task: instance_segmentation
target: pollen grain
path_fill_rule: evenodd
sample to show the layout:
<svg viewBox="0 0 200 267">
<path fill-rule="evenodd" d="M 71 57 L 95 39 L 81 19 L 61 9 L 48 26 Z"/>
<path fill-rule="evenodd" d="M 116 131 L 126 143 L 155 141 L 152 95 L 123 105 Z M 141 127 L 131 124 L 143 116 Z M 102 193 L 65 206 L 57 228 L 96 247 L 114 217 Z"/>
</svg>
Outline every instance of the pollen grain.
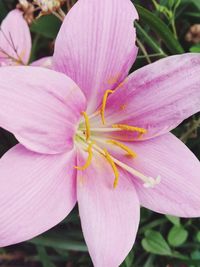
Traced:
<svg viewBox="0 0 200 267">
<path fill-rule="evenodd" d="M 113 123 L 112 128 L 120 129 L 126 131 L 130 131 L 137 132 L 141 134 L 143 134 L 147 133 L 147 130 L 143 128 L 132 126 L 124 124 L 114 124 Z"/>
</svg>

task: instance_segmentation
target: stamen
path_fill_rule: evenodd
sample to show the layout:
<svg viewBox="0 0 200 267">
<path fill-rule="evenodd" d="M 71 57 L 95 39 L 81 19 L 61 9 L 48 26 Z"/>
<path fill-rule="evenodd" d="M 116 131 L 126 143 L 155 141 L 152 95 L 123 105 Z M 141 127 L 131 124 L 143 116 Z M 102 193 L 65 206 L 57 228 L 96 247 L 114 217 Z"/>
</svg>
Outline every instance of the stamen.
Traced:
<svg viewBox="0 0 200 267">
<path fill-rule="evenodd" d="M 115 128 L 127 131 L 132 131 L 139 132 L 137 133 L 143 134 L 147 133 L 147 130 L 143 128 L 132 126 L 131 126 L 124 124 L 113 124 L 112 127 Z"/>
<path fill-rule="evenodd" d="M 108 153 L 109 157 L 109 161 L 110 160 L 114 163 L 116 172 L 117 172 L 118 176 L 119 176 L 118 171 L 116 165 L 117 165 L 131 174 L 136 177 L 140 179 L 143 183 L 144 187 L 149 188 L 154 188 L 154 186 L 158 185 L 161 181 L 161 176 L 159 175 L 155 178 L 149 177 L 145 175 L 131 167 L 120 161 L 109 154 Z M 103 150 L 98 146 L 95 144 L 94 143 L 94 148 L 98 151 L 105 156 L 105 150 Z M 117 178 L 117 183 L 118 181 L 118 179 L 120 178 Z M 107 156 L 106 158 L 108 159 Z"/>
<path fill-rule="evenodd" d="M 103 95 L 103 100 L 101 110 L 101 116 L 103 125 L 105 125 L 105 110 L 107 101 L 108 95 L 113 93 L 115 91 L 111 90 L 106 90 L 104 96 Z"/>
<path fill-rule="evenodd" d="M 75 166 L 75 169 L 84 171 L 85 170 L 90 166 L 92 159 L 93 155 L 92 151 L 92 147 L 94 144 L 94 142 L 90 143 L 87 150 L 88 154 L 88 157 L 86 162 L 85 165 L 80 167 L 81 166 Z"/>
<path fill-rule="evenodd" d="M 94 142 L 89 142 L 89 144 L 85 143 L 84 137 L 82 132 L 82 130 L 78 136 L 82 142 L 83 147 L 85 147 L 87 152 L 88 152 L 88 157 L 86 162 L 84 166 L 76 166 L 75 168 L 79 170 L 83 170 L 87 169 L 90 165 L 92 160 L 93 154 L 93 149 L 103 155 L 111 166 L 113 170 L 115 178 L 113 186 L 116 188 L 119 182 L 119 175 L 118 166 L 125 170 L 131 174 L 135 177 L 139 178 L 142 182 L 144 187 L 147 188 L 153 188 L 160 183 L 161 179 L 161 176 L 159 175 L 155 178 L 153 178 L 149 176 L 147 176 L 126 164 L 109 154 L 107 150 L 106 149 L 102 149 Z M 128 147 L 122 143 L 119 142 L 115 140 L 107 140 L 107 142 L 117 146 L 121 148 L 127 152 L 130 155 L 134 157 L 136 156 L 136 153 L 133 151 Z M 96 140 L 100 139 L 95 137 L 95 141 Z M 86 118 L 88 118 L 86 113 L 85 112 Z"/>
<path fill-rule="evenodd" d="M 114 183 L 113 186 L 115 188 L 117 187 L 119 180 L 119 173 L 117 168 L 112 158 L 106 149 L 104 149 L 105 156 L 107 160 L 110 164 L 113 170 L 115 177 Z"/>
<path fill-rule="evenodd" d="M 106 142 L 114 145 L 115 145 L 119 147 L 128 153 L 128 155 L 134 158 L 137 157 L 137 154 L 127 146 L 122 143 L 115 140 L 109 140 Z"/>
<path fill-rule="evenodd" d="M 91 134 L 90 127 L 90 123 L 89 118 L 86 112 L 82 112 L 82 116 L 83 115 L 85 120 L 86 134 L 86 141 L 88 141 L 88 138 L 89 140 Z"/>
</svg>

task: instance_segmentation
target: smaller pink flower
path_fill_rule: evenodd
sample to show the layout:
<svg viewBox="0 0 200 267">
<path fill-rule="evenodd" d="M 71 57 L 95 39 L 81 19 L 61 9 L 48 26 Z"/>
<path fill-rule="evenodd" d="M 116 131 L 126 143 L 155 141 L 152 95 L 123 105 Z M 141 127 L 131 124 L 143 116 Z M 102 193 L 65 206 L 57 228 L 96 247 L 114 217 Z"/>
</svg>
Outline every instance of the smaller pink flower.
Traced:
<svg viewBox="0 0 200 267">
<path fill-rule="evenodd" d="M 28 65 L 31 51 L 31 36 L 30 31 L 28 25 L 23 16 L 22 12 L 16 9 L 8 13 L 8 14 L 3 21 L 0 28 L 0 67 L 7 66 L 11 66 Z M 52 62 L 52 57 L 45 57 L 32 63 L 33 66 L 39 66 L 49 68 L 51 68 Z"/>
</svg>

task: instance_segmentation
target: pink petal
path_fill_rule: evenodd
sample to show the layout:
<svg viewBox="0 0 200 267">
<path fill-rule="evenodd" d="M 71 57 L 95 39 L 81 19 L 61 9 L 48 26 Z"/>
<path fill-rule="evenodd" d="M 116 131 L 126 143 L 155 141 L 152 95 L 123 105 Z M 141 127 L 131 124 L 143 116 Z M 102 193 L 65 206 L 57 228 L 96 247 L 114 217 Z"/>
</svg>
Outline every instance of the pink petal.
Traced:
<svg viewBox="0 0 200 267">
<path fill-rule="evenodd" d="M 0 247 L 5 246 L 30 239 L 40 234 L 54 226 L 64 219 L 72 209 L 76 202 L 76 177 L 76 172 L 73 167 L 75 163 L 75 157 L 76 153 L 72 152 L 67 154 L 55 155 L 42 155 L 27 150 L 21 145 L 17 145 L 6 153 L 4 157 L 0 161 L 0 186 L 1 190 L 0 199 Z"/>
<path fill-rule="evenodd" d="M 84 92 L 89 102 L 88 112 L 94 111 L 100 105 L 105 90 L 116 87 L 126 76 L 135 59 L 137 53 L 137 49 L 135 43 L 136 36 L 133 24 L 138 17 L 137 11 L 129 0 L 92 0 L 79 0 L 70 11 L 66 17 L 56 40 L 54 59 L 55 68 L 60 71 L 66 74 L 74 80 Z"/>
<path fill-rule="evenodd" d="M 0 65 L 12 65 L 27 64 L 29 59 L 31 48 L 31 37 L 29 28 L 25 20 L 21 11 L 17 10 L 12 10 L 3 21 L 1 25 L 0 34 Z"/>
<path fill-rule="evenodd" d="M 22 144 L 31 150 L 41 153 L 46 153 L 51 154 L 63 152 L 67 150 L 71 150 L 73 146 L 73 139 L 78 121 L 80 120 L 81 113 L 85 108 L 85 99 L 82 93 L 75 83 L 71 79 L 64 75 L 44 68 L 34 67 L 9 67 L 0 69 L 0 79 L 1 83 L 0 90 L 0 126 L 13 133 Z"/>
<path fill-rule="evenodd" d="M 200 217 L 200 164 L 198 159 L 194 155 L 181 141 L 171 134 L 169 133 L 162 136 L 143 142 L 127 143 L 127 145 L 137 152 L 138 156 L 136 159 L 129 159 L 125 157 L 120 159 L 122 160 L 147 176 L 155 178 L 160 174 L 161 182 L 153 188 L 145 188 L 142 182 L 132 176 L 142 206 L 157 212 L 167 214 L 183 217 Z"/>
<path fill-rule="evenodd" d="M 113 188 L 114 175 L 108 162 L 101 156 L 95 155 L 92 161 L 92 165 L 85 171 L 78 171 L 77 194 L 79 209 L 84 236 L 92 259 L 95 267 L 100 267 L 105 266 L 114 267 L 119 266 L 133 246 L 139 222 L 139 204 L 137 195 L 131 181 L 126 178 L 123 172 L 121 172 L 120 182 L 116 189 Z M 84 154 L 79 154 L 78 159 L 78 165 L 80 166 L 84 165 L 86 158 Z"/>
<path fill-rule="evenodd" d="M 158 61 L 142 68 L 133 73 L 115 93 L 110 96 L 107 105 L 106 119 L 108 123 L 123 123 L 144 128 L 149 132 L 142 137 L 146 139 L 163 134 L 173 129 L 185 119 L 200 110 L 200 54 L 183 54 L 185 55 L 172 56 Z M 131 138 L 128 134 L 126 138 Z"/>
<path fill-rule="evenodd" d="M 44 67 L 49 69 L 53 69 L 52 63 L 52 59 L 54 58 L 51 57 L 44 57 L 31 63 L 31 66 L 35 66 Z"/>
</svg>

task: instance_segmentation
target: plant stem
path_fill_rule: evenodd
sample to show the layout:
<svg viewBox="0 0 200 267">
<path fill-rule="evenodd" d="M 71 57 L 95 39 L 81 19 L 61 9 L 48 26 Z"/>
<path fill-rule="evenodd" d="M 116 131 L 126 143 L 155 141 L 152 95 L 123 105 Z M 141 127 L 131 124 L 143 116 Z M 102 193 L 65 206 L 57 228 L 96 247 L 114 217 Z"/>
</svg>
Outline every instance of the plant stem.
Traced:
<svg viewBox="0 0 200 267">
<path fill-rule="evenodd" d="M 144 46 L 137 37 L 137 43 L 139 47 L 143 53 L 146 59 L 149 64 L 151 63 L 151 61 L 146 50 Z"/>
<path fill-rule="evenodd" d="M 178 37 L 176 27 L 174 18 L 173 18 L 171 23 L 173 32 L 176 39 L 178 39 Z"/>
<path fill-rule="evenodd" d="M 139 24 L 140 23 L 135 22 L 135 26 L 137 30 L 137 31 L 142 38 L 143 36 L 143 38 L 146 42 L 152 49 L 155 53 L 159 53 L 160 55 L 161 56 L 166 57 L 167 55 L 157 43 L 149 36 L 146 32 Z"/>
</svg>

